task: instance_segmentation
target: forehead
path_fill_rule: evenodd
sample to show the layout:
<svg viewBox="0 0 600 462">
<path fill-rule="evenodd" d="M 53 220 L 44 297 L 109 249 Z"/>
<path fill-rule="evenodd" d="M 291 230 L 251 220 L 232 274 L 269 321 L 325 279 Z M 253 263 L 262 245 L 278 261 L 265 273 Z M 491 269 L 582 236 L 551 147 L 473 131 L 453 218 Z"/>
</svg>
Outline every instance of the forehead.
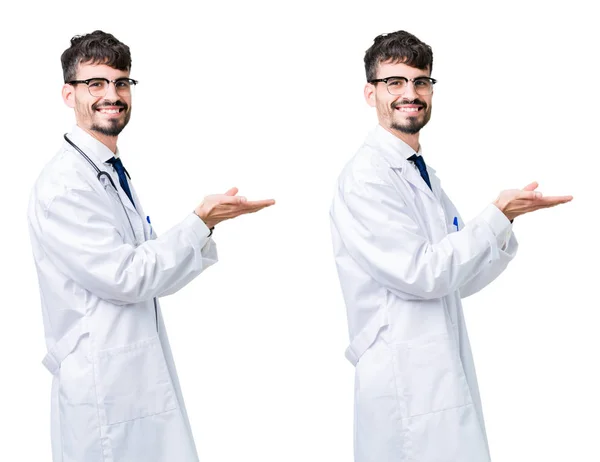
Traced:
<svg viewBox="0 0 600 462">
<path fill-rule="evenodd" d="M 112 80 L 122 77 L 129 77 L 129 71 L 118 70 L 107 65 L 103 64 L 80 63 L 78 66 L 76 76 L 77 74 L 77 79 L 84 80 L 89 78 L 98 77 L 103 77 Z"/>
<path fill-rule="evenodd" d="M 385 78 L 391 76 L 403 76 L 408 78 L 412 78 L 422 76 L 429 76 L 430 72 L 429 69 L 419 69 L 400 62 L 388 60 L 388 61 L 380 62 L 377 67 L 376 78 Z"/>
</svg>

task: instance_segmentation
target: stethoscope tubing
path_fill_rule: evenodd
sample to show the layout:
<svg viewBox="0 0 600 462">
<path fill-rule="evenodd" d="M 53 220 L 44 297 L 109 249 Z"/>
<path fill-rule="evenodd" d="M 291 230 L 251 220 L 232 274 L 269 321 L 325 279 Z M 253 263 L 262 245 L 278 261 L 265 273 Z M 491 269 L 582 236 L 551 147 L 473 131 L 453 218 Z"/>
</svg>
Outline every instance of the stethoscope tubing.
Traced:
<svg viewBox="0 0 600 462">
<path fill-rule="evenodd" d="M 101 177 L 105 176 L 109 181 L 115 191 L 123 209 L 128 221 L 133 234 L 134 239 L 136 243 L 136 247 L 138 245 L 134 227 L 127 212 L 123 202 L 118 192 L 118 190 L 112 178 L 108 172 L 100 170 L 94 162 L 87 156 L 83 150 L 79 148 L 76 144 L 69 139 L 66 133 L 64 135 L 64 139 L 93 167 L 97 173 L 97 179 L 103 184 Z"/>
<path fill-rule="evenodd" d="M 110 182 L 116 193 L 120 203 L 126 216 L 133 234 L 134 239 L 137 247 L 137 240 L 134 228 L 128 214 L 123 202 L 118 192 L 118 190 L 112 178 L 108 172 L 100 170 L 92 160 L 86 155 L 84 151 L 68 138 L 67 134 L 64 134 L 64 138 L 86 161 L 94 168 L 97 173 L 97 178 L 104 187 L 104 185 L 101 179 L 102 176 L 106 176 Z M 154 298 L 155 318 L 157 330 L 158 331 L 158 310 L 156 298 Z"/>
</svg>

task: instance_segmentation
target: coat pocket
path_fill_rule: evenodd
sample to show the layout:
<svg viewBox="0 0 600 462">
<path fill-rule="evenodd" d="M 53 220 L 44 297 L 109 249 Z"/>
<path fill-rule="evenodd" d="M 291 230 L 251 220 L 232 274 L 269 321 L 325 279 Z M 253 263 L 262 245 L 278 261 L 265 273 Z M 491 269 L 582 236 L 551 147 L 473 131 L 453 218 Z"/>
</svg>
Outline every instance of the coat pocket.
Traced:
<svg viewBox="0 0 600 462">
<path fill-rule="evenodd" d="M 96 379 L 101 421 L 103 425 L 110 425 L 162 413 L 177 408 L 177 401 L 169 374 L 159 338 L 157 336 L 124 346 L 99 351 L 97 356 Z"/>
<path fill-rule="evenodd" d="M 412 417 L 441 411 L 467 405 L 472 403 L 471 396 L 458 352 L 448 335 L 444 333 L 429 337 L 421 341 L 395 345 L 394 352 L 396 356 L 394 363 L 396 370 L 396 380 L 400 402 L 404 402 L 403 414 L 407 417 Z"/>
</svg>

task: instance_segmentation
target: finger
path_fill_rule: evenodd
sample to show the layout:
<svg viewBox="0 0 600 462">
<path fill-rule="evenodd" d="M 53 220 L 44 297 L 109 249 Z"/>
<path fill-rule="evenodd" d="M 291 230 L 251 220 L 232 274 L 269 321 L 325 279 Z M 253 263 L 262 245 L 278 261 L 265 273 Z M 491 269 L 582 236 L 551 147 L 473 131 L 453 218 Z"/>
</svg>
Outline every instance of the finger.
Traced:
<svg viewBox="0 0 600 462">
<path fill-rule="evenodd" d="M 525 190 L 521 192 L 516 196 L 516 199 L 534 200 L 538 199 L 542 197 L 542 193 L 538 191 L 529 190 Z"/>
<path fill-rule="evenodd" d="M 548 196 L 546 197 L 547 199 L 560 200 L 567 202 L 572 200 L 574 196 L 568 195 L 564 196 Z"/>
<path fill-rule="evenodd" d="M 543 204 L 559 204 L 569 202 L 572 200 L 572 196 L 549 196 L 539 199 L 539 201 Z"/>
<path fill-rule="evenodd" d="M 274 199 L 269 199 L 267 200 L 252 201 L 248 201 L 247 200 L 246 205 L 250 207 L 256 206 L 260 206 L 263 207 L 272 205 L 276 204 Z"/>
<path fill-rule="evenodd" d="M 243 196 L 234 196 L 224 195 L 218 198 L 218 204 L 221 205 L 232 205 L 234 206 L 243 204 L 248 200 Z"/>
<path fill-rule="evenodd" d="M 534 181 L 523 188 L 524 191 L 532 191 L 536 189 L 539 185 L 538 183 Z"/>
<path fill-rule="evenodd" d="M 261 205 L 249 206 L 246 206 L 242 209 L 238 209 L 238 212 L 241 214 L 254 213 L 267 207 L 269 206 L 265 204 Z"/>
<path fill-rule="evenodd" d="M 224 198 L 222 204 L 226 204 L 231 206 L 231 213 L 238 214 L 251 213 L 272 205 L 276 202 L 273 200 L 249 201 L 241 202 L 237 203 L 232 200 L 235 198 Z"/>
<path fill-rule="evenodd" d="M 570 202 L 573 198 L 573 196 L 556 196 L 534 197 L 528 197 L 524 194 L 531 194 L 531 192 L 526 192 L 528 193 L 523 193 L 523 197 L 520 196 L 514 201 L 515 205 L 528 209 L 533 206 L 539 205 L 544 207 L 550 204 L 560 204 Z"/>
<path fill-rule="evenodd" d="M 238 192 L 239 191 L 238 188 L 234 187 L 232 188 L 230 188 L 225 194 L 225 195 L 230 196 L 235 196 Z"/>
<path fill-rule="evenodd" d="M 268 206 L 263 206 L 259 207 L 255 207 L 247 209 L 240 213 L 246 214 L 255 213 L 267 207 Z"/>
<path fill-rule="evenodd" d="M 560 205 L 564 203 L 565 202 L 537 202 L 539 203 L 531 204 L 524 208 L 524 213 L 528 213 L 536 210 L 554 207 L 558 205 Z"/>
<path fill-rule="evenodd" d="M 540 203 L 535 205 L 533 208 L 538 209 L 554 207 L 554 206 L 562 204 L 559 202 L 543 202 L 545 203 Z"/>
</svg>

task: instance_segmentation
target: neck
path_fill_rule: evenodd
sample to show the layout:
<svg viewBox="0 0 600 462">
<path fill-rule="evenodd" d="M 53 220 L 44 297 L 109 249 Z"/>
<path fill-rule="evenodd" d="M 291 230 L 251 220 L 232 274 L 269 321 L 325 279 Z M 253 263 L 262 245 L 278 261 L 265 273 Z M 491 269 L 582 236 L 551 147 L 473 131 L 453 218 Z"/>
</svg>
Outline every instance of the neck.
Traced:
<svg viewBox="0 0 600 462">
<path fill-rule="evenodd" d="M 118 137 L 116 136 L 113 137 L 105 135 L 96 131 L 87 129 L 82 127 L 80 127 L 90 135 L 102 143 L 106 146 L 114 153 L 116 153 L 117 141 Z"/>
<path fill-rule="evenodd" d="M 415 153 L 419 151 L 419 133 L 413 134 L 407 134 L 398 130 L 395 130 L 384 125 L 382 125 L 386 130 L 409 145 L 415 152 Z"/>
</svg>

